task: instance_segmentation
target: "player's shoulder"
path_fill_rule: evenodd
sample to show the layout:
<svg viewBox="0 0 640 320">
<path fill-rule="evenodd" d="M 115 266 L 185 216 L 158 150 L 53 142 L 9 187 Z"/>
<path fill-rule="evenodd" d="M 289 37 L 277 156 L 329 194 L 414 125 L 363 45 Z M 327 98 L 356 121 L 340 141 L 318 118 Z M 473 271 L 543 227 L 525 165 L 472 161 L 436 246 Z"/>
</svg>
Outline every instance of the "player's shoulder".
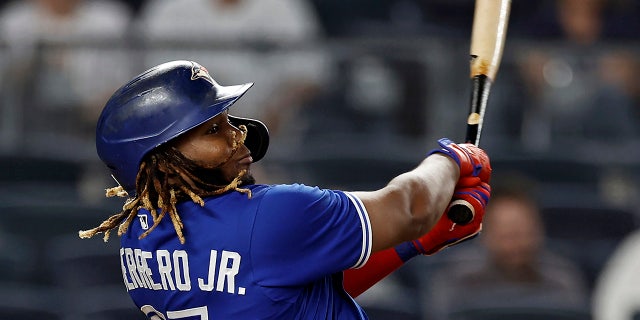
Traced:
<svg viewBox="0 0 640 320">
<path fill-rule="evenodd" d="M 303 202 L 314 202 L 323 199 L 329 200 L 344 197 L 343 191 L 327 189 L 316 186 L 311 186 L 298 183 L 293 184 L 256 185 L 256 186 L 252 188 L 252 199 L 258 199 L 262 202 L 278 202 L 282 201 L 291 203 L 296 201 Z"/>
<path fill-rule="evenodd" d="M 291 184 L 284 184 L 262 185 L 257 185 L 252 191 L 252 192 L 268 196 L 291 195 L 314 195 L 318 196 L 322 194 L 340 192 L 335 190 L 324 189 L 317 186 L 311 186 L 303 184 L 297 183 Z"/>
</svg>

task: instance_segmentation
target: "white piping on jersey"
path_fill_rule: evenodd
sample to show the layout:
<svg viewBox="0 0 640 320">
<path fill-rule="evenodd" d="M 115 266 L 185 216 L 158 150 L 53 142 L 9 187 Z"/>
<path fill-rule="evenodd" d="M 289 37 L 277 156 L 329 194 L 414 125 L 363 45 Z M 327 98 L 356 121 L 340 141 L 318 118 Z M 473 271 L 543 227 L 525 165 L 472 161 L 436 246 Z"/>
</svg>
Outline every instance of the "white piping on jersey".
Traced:
<svg viewBox="0 0 640 320">
<path fill-rule="evenodd" d="M 362 235 L 362 251 L 360 256 L 357 262 L 351 268 L 355 269 L 360 268 L 365 265 L 369 258 L 371 254 L 372 246 L 372 235 L 371 226 L 367 210 L 360 199 L 354 195 L 348 192 L 344 192 L 350 200 L 355 206 L 361 222 L 363 234 Z"/>
</svg>

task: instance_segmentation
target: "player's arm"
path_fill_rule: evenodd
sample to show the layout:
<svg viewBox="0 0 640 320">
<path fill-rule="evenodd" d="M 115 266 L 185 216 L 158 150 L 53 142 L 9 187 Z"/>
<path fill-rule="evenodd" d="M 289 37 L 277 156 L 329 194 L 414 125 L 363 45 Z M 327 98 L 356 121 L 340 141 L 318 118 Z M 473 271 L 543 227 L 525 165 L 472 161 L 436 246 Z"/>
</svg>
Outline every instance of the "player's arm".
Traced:
<svg viewBox="0 0 640 320">
<path fill-rule="evenodd" d="M 356 297 L 399 268 L 406 262 L 417 255 L 432 255 L 446 248 L 475 237 L 482 230 L 482 221 L 484 214 L 484 210 L 489 200 L 491 187 L 486 183 L 481 182 L 476 187 L 456 186 L 452 200 L 465 200 L 473 206 L 475 215 L 473 220 L 465 225 L 457 225 L 452 222 L 447 215 L 443 214 L 438 222 L 429 232 L 417 239 L 401 243 L 395 247 L 376 252 L 372 255 L 364 266 L 358 269 L 344 270 L 344 280 L 343 284 L 345 291 L 353 297 Z"/>
<path fill-rule="evenodd" d="M 463 241 L 476 235 L 480 232 L 484 209 L 490 197 L 490 187 L 488 183 L 490 178 L 491 170 L 489 159 L 483 151 L 472 145 L 457 145 L 446 139 L 438 141 L 442 148 L 432 151 L 427 159 L 421 163 L 418 168 L 393 180 L 387 188 L 395 183 L 403 183 L 405 179 L 418 179 L 419 188 L 413 190 L 429 190 L 429 187 L 435 188 L 442 187 L 446 195 L 445 208 L 452 200 L 461 199 L 466 201 L 472 205 L 477 216 L 470 224 L 463 226 L 455 226 L 444 213 L 445 209 L 434 213 L 437 217 L 437 223 L 425 227 L 428 232 L 404 242 L 379 251 L 375 246 L 376 240 L 383 241 L 388 240 L 376 233 L 379 229 L 393 234 L 393 230 L 389 230 L 380 225 L 375 221 L 385 223 L 385 213 L 380 211 L 369 212 L 372 225 L 375 254 L 371 257 L 366 265 L 360 269 L 347 270 L 344 275 L 344 286 L 346 291 L 355 297 L 401 266 L 406 261 L 419 254 L 433 254 L 447 247 Z M 450 168 L 440 168 L 438 162 L 430 162 L 435 153 L 447 155 L 457 166 L 459 173 L 457 179 L 454 183 L 455 187 L 451 194 L 446 194 L 446 188 L 450 187 L 446 176 L 443 183 L 433 182 L 421 175 L 431 176 L 428 170 L 450 170 Z M 371 201 L 363 201 L 368 210 L 384 208 L 384 204 L 376 208 L 376 201 L 384 201 L 384 197 Z M 416 205 L 411 196 L 421 196 L 413 194 L 410 189 L 408 194 L 410 205 Z M 387 215 L 402 214 L 400 207 L 387 213 Z M 362 197 L 376 195 L 372 193 L 357 193 Z M 418 198 L 416 207 L 412 207 L 408 210 L 417 208 L 423 203 Z M 421 182 L 427 185 L 421 185 L 420 179 L 425 179 Z M 426 201 L 432 198 L 422 198 Z"/>
<path fill-rule="evenodd" d="M 482 182 L 488 182 L 491 171 L 488 158 L 483 150 L 470 144 L 455 144 L 446 138 L 439 141 L 441 147 L 431 151 L 427 157 L 414 169 L 398 176 L 393 179 L 382 189 L 369 192 L 354 192 L 366 207 L 371 224 L 373 238 L 371 251 L 375 252 L 393 247 L 403 242 L 417 239 L 428 232 L 440 219 L 452 199 L 456 185 L 476 185 Z"/>
<path fill-rule="evenodd" d="M 372 243 L 372 251 L 375 252 L 392 247 L 402 242 L 417 238 L 428 231 L 437 222 L 451 199 L 452 194 L 459 177 L 459 169 L 455 162 L 450 158 L 440 154 L 432 154 L 425 159 L 414 169 L 395 177 L 382 189 L 369 192 L 353 192 L 365 206 L 369 216 L 373 236 Z"/>
</svg>

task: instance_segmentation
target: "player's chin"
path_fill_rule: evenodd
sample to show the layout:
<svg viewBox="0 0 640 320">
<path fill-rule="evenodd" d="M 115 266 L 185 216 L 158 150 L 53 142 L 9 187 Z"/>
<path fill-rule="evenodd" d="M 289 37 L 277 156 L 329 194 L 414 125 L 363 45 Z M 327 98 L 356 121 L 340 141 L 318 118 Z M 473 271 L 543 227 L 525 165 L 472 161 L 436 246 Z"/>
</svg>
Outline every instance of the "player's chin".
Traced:
<svg viewBox="0 0 640 320">
<path fill-rule="evenodd" d="M 239 186 L 243 186 L 255 184 L 255 182 L 256 182 L 254 177 L 248 169 L 247 168 L 247 172 L 240 178 L 240 181 Z"/>
</svg>

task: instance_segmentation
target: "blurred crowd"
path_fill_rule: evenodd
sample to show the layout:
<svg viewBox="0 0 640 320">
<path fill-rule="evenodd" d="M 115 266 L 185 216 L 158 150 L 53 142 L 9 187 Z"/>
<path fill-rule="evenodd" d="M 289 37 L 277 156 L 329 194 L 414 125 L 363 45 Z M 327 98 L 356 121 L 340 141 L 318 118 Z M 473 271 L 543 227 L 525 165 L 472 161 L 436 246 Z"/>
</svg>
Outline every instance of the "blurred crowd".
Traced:
<svg viewBox="0 0 640 320">
<path fill-rule="evenodd" d="M 43 257 L 28 258 L 29 249 L 15 249 L 11 236 L 33 236 L 27 217 L 46 223 L 52 217 L 39 215 L 53 206 L 83 211 L 113 209 L 113 203 L 104 199 L 103 190 L 113 184 L 94 151 L 95 122 L 108 97 L 129 79 L 152 66 L 169 60 L 188 59 L 201 63 L 224 86 L 252 82 L 255 86 L 232 108 L 235 115 L 262 119 L 271 130 L 271 145 L 268 157 L 256 167 L 256 177 L 263 182 L 298 182 L 346 188 L 376 188 L 401 171 L 410 169 L 441 136 L 462 141 L 469 97 L 468 52 L 474 0 L 453 0 L 8 0 L 0 1 L 0 212 L 0 255 L 9 257 L 0 263 L 0 273 L 22 275 L 26 282 L 52 284 L 42 279 Z M 480 144 L 492 156 L 495 177 L 502 183 L 487 212 L 486 232 L 467 245 L 411 264 L 361 298 L 372 314 L 396 311 L 411 319 L 496 319 L 471 317 L 481 307 L 555 308 L 600 320 L 640 319 L 638 239 L 640 176 L 640 37 L 640 0 L 545 0 L 537 1 L 513 1 L 503 60 L 490 96 Z M 55 230 L 39 230 L 44 242 L 89 226 L 68 223 Z M 95 216 L 79 213 L 55 221 L 96 221 Z M 30 264 L 39 276 L 34 280 L 18 265 Z M 589 225 L 579 230 L 573 219 L 583 219 Z M 32 251 L 50 250 L 37 242 Z"/>
</svg>

